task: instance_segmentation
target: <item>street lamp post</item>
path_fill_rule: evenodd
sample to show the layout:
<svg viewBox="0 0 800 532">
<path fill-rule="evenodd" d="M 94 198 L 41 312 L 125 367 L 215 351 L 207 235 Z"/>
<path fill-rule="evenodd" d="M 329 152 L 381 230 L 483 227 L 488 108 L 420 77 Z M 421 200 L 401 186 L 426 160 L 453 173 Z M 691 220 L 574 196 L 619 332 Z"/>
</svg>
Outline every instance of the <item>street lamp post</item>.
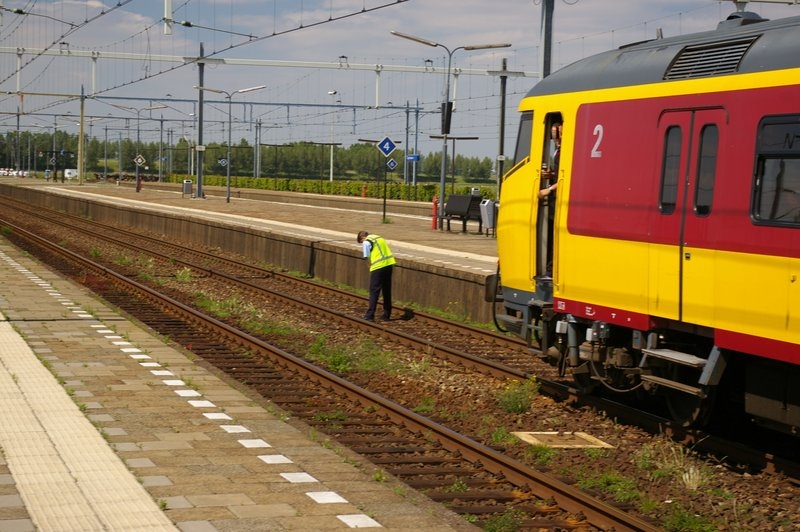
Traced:
<svg viewBox="0 0 800 532">
<path fill-rule="evenodd" d="M 203 90 L 220 94 L 224 94 L 228 101 L 228 132 L 227 153 L 226 158 L 227 162 L 226 167 L 226 202 L 230 203 L 230 198 L 231 194 L 230 189 L 231 148 L 232 108 L 232 97 L 236 94 L 244 93 L 264 89 L 266 85 L 257 86 L 236 90 L 231 92 L 205 86 L 195 86 L 194 88 L 203 92 Z"/>
<path fill-rule="evenodd" d="M 330 169 L 329 180 L 332 182 L 334 179 L 334 144 L 333 121 L 334 123 L 333 117 L 331 117 L 330 136 Z M 339 92 L 336 90 L 328 91 L 328 95 L 335 97 Z"/>
<path fill-rule="evenodd" d="M 459 50 L 471 51 L 478 50 L 510 47 L 511 43 L 501 43 L 477 45 L 469 45 L 461 46 L 451 49 L 440 43 L 423 38 L 407 34 L 392 30 L 390 34 L 432 47 L 442 47 L 447 53 L 448 57 L 445 81 L 445 86 L 444 99 L 442 105 L 442 145 L 441 162 L 440 185 L 440 195 L 438 209 L 439 229 L 443 231 L 443 225 L 446 182 L 447 148 L 447 142 L 450 129 L 450 121 L 453 104 L 450 99 L 450 80 L 452 60 L 453 54 Z"/>
</svg>

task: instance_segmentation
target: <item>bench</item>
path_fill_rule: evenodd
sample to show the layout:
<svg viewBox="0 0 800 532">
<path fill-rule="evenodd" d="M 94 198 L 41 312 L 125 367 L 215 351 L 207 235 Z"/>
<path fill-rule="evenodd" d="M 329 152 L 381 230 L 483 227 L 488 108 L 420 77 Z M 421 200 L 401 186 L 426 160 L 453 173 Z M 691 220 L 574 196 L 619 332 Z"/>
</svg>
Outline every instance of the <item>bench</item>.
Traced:
<svg viewBox="0 0 800 532">
<path fill-rule="evenodd" d="M 450 221 L 454 219 L 462 221 L 462 232 L 467 232 L 467 221 L 472 220 L 478 221 L 479 227 L 479 232 L 482 232 L 482 218 L 480 208 L 482 197 L 475 195 L 457 195 L 453 194 L 448 197 L 444 209 L 444 217 L 447 221 L 447 230 L 450 231 Z"/>
</svg>

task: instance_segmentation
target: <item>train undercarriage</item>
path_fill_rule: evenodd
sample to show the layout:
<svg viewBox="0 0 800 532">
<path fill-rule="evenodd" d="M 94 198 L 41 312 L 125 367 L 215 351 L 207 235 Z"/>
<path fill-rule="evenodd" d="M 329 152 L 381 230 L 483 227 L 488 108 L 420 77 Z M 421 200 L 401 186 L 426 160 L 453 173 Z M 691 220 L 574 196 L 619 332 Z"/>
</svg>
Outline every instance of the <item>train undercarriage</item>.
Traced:
<svg viewBox="0 0 800 532">
<path fill-rule="evenodd" d="M 682 426 L 702 425 L 706 422 L 714 406 L 715 392 L 726 366 L 726 357 L 708 341 L 695 338 L 691 344 L 680 334 L 667 334 L 658 331 L 642 332 L 595 321 L 578 320 L 569 315 L 554 315 L 541 320 L 542 340 L 537 349 L 549 363 L 558 366 L 560 375 L 564 376 L 569 371 L 579 389 L 585 393 L 591 393 L 600 387 L 614 393 L 662 396 L 673 420 Z"/>
<path fill-rule="evenodd" d="M 551 304 L 533 298 L 533 303 L 523 307 L 505 302 L 506 313 L 495 316 L 502 329 L 516 333 L 526 339 L 532 352 L 558 368 L 561 376 L 570 375 L 581 393 L 594 393 L 605 390 L 618 394 L 640 394 L 663 399 L 672 420 L 681 426 L 703 426 L 708 422 L 717 403 L 744 411 L 752 420 L 775 430 L 800 435 L 800 391 L 792 383 L 800 382 L 800 371 L 796 367 L 755 356 L 720 349 L 714 344 L 712 331 L 694 327 L 681 330 L 680 324 L 660 330 L 642 331 L 554 312 Z"/>
</svg>

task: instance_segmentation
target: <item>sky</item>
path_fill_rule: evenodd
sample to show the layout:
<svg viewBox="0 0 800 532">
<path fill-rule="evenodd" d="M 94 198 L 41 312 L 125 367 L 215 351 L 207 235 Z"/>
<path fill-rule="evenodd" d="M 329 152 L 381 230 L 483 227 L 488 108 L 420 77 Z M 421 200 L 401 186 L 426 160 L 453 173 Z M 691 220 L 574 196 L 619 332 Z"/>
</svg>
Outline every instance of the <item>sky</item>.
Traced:
<svg viewBox="0 0 800 532">
<path fill-rule="evenodd" d="M 77 134 L 80 96 L 84 93 L 84 132 L 101 140 L 137 137 L 146 142 L 198 141 L 198 89 L 201 69 L 192 60 L 202 53 L 210 59 L 203 70 L 203 86 L 225 92 L 204 92 L 202 143 L 232 141 L 269 144 L 309 141 L 348 146 L 360 140 L 393 139 L 401 148 L 425 154 L 441 151 L 439 113 L 447 83 L 456 96 L 451 135 L 478 138 L 462 139 L 456 146 L 457 154 L 495 159 L 499 151 L 501 100 L 499 77 L 485 73 L 500 70 L 504 59 L 507 63 L 505 152 L 513 146 L 519 100 L 541 77 L 542 0 L 143 0 L 4 0 L 0 28 L 0 133 L 15 130 L 66 130 Z M 712 29 L 737 8 L 728 0 L 554 0 L 552 71 L 585 57 L 632 42 L 653 38 L 659 29 L 665 37 Z M 800 0 L 787 0 L 782 3 L 749 2 L 745 8 L 770 19 L 800 15 Z M 393 30 L 440 44 L 436 48 L 395 36 Z M 503 48 L 465 51 L 464 46 L 510 44 Z M 170 34 L 165 34 L 164 17 L 174 20 Z M 264 87 L 248 92 L 235 92 L 251 87 Z"/>
</svg>

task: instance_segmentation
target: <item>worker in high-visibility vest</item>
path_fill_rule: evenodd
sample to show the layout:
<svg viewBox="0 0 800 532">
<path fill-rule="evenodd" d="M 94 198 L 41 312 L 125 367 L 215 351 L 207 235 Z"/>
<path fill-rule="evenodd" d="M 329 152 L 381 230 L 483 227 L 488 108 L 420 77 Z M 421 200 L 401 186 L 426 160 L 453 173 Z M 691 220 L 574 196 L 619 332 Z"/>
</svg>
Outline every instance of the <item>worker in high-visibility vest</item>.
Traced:
<svg viewBox="0 0 800 532">
<path fill-rule="evenodd" d="M 379 295 L 383 295 L 383 310 L 382 319 L 387 320 L 391 319 L 392 305 L 392 297 L 391 292 L 393 267 L 396 261 L 385 239 L 375 234 L 371 234 L 367 231 L 360 231 L 357 236 L 357 242 L 363 246 L 363 257 L 369 261 L 370 267 L 369 304 L 364 320 L 374 321 Z"/>
</svg>

